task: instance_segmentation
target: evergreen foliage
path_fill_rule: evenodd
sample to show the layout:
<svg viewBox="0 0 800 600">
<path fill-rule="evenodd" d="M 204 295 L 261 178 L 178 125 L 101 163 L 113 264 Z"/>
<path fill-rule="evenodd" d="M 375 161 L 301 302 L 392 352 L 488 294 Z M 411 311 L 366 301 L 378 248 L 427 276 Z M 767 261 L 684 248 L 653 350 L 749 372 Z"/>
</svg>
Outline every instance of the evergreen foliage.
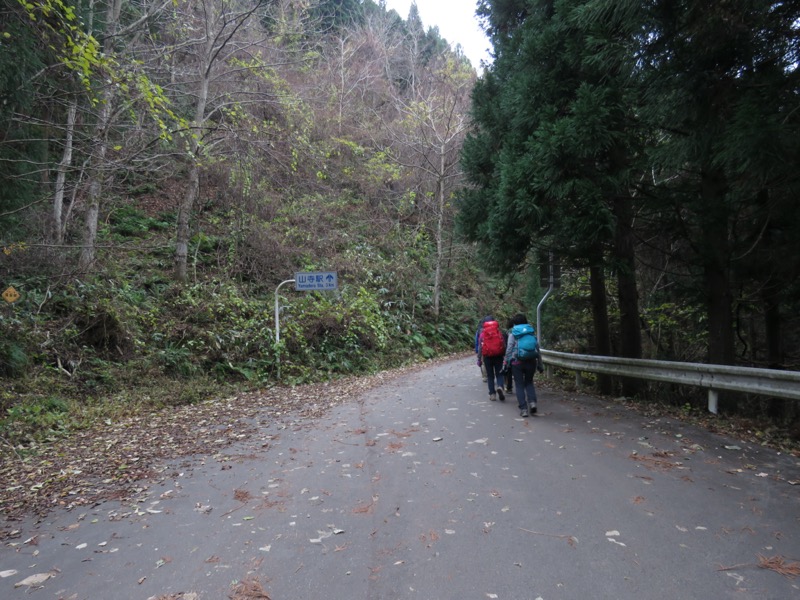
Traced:
<svg viewBox="0 0 800 600">
<path fill-rule="evenodd" d="M 739 0 L 711 5 L 700 1 L 612 2 L 608 0 L 483 0 L 478 7 L 494 49 L 495 60 L 474 88 L 472 112 L 476 127 L 465 142 L 461 160 L 471 187 L 461 195 L 458 226 L 467 239 L 478 242 L 488 265 L 513 273 L 535 259 L 532 250 L 554 251 L 568 270 L 590 268 L 595 331 L 587 336 L 594 352 L 636 356 L 641 352 L 640 329 L 646 334 L 646 355 L 688 360 L 685 349 L 692 347 L 690 360 L 795 367 L 798 360 L 797 277 L 800 257 L 782 243 L 800 232 L 797 216 L 798 87 L 797 36 L 800 8 L 797 3 Z M 664 319 L 701 343 L 680 347 L 652 327 Z M 617 294 L 609 309 L 620 321 L 605 333 L 604 296 Z"/>
</svg>

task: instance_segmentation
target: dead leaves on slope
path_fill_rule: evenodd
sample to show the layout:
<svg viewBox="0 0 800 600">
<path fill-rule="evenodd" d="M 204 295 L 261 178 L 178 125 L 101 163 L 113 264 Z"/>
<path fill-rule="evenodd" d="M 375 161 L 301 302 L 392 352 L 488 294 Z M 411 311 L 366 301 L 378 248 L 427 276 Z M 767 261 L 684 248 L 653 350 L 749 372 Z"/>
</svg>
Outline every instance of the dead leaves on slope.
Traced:
<svg viewBox="0 0 800 600">
<path fill-rule="evenodd" d="M 310 426 L 332 407 L 357 399 L 366 391 L 420 367 L 416 365 L 392 370 L 367 377 L 350 377 L 339 381 L 292 387 L 277 387 L 259 391 L 242 393 L 223 399 L 212 399 L 198 404 L 136 414 L 118 422 L 99 423 L 93 429 L 76 432 L 52 443 L 21 449 L 0 445 L 0 479 L 5 483 L 0 489 L 0 513 L 9 521 L 19 520 L 25 515 L 33 514 L 43 518 L 50 510 L 58 507 L 70 509 L 108 499 L 132 498 L 142 486 L 142 481 L 175 475 L 164 466 L 164 462 L 191 455 L 220 455 L 225 448 L 255 436 L 265 424 L 280 423 L 288 427 Z M 0 525 L 0 541 L 14 535 L 10 527 Z"/>
</svg>

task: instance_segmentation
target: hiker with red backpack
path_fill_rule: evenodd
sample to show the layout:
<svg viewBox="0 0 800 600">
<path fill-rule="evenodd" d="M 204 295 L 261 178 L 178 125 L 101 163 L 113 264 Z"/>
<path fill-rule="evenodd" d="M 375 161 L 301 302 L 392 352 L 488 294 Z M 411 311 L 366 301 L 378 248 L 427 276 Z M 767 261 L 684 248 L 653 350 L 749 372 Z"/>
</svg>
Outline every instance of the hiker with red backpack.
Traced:
<svg viewBox="0 0 800 600">
<path fill-rule="evenodd" d="M 489 397 L 491 401 L 496 401 L 499 396 L 499 401 L 505 401 L 505 396 L 503 391 L 504 383 L 503 365 L 505 352 L 505 342 L 498 323 L 493 317 L 489 316 L 482 326 L 479 336 L 479 360 L 486 368 Z"/>
</svg>

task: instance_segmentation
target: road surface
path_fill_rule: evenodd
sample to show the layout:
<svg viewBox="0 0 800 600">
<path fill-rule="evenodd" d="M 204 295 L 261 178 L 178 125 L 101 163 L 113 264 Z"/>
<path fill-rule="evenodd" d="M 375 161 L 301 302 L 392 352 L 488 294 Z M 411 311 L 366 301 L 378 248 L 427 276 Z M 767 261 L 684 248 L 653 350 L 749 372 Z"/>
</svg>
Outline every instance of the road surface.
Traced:
<svg viewBox="0 0 800 600">
<path fill-rule="evenodd" d="M 139 496 L 130 502 L 108 501 L 94 507 L 53 513 L 44 523 L 20 525 L 24 533 L 0 548 L 0 598 L 216 600 L 229 598 L 402 600 L 417 599 L 583 600 L 588 599 L 800 599 L 800 538 L 800 459 L 706 432 L 667 418 L 645 417 L 603 399 L 539 387 L 539 417 L 520 418 L 514 398 L 492 403 L 471 357 L 424 368 L 369 391 L 312 422 L 291 419 L 262 426 L 258 434 L 220 453 L 174 463 L 160 482 L 143 482 Z"/>
</svg>

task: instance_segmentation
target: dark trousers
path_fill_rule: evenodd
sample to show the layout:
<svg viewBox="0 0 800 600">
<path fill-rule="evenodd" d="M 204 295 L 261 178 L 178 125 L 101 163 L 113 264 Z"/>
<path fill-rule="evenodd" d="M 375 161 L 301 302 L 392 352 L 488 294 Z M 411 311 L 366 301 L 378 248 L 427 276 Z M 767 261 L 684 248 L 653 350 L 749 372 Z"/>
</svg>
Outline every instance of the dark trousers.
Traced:
<svg viewBox="0 0 800 600">
<path fill-rule="evenodd" d="M 499 356 L 487 357 L 483 357 L 483 361 L 486 367 L 488 387 L 489 394 L 491 395 L 496 393 L 496 388 L 502 388 L 504 384 L 504 378 L 501 372 L 504 357 L 500 354 Z"/>
<path fill-rule="evenodd" d="M 520 410 L 524 409 L 528 407 L 532 408 L 537 405 L 537 399 L 533 379 L 536 368 L 536 360 L 523 360 L 512 364 L 513 375 L 516 395 L 518 402 L 518 406 Z"/>
</svg>

